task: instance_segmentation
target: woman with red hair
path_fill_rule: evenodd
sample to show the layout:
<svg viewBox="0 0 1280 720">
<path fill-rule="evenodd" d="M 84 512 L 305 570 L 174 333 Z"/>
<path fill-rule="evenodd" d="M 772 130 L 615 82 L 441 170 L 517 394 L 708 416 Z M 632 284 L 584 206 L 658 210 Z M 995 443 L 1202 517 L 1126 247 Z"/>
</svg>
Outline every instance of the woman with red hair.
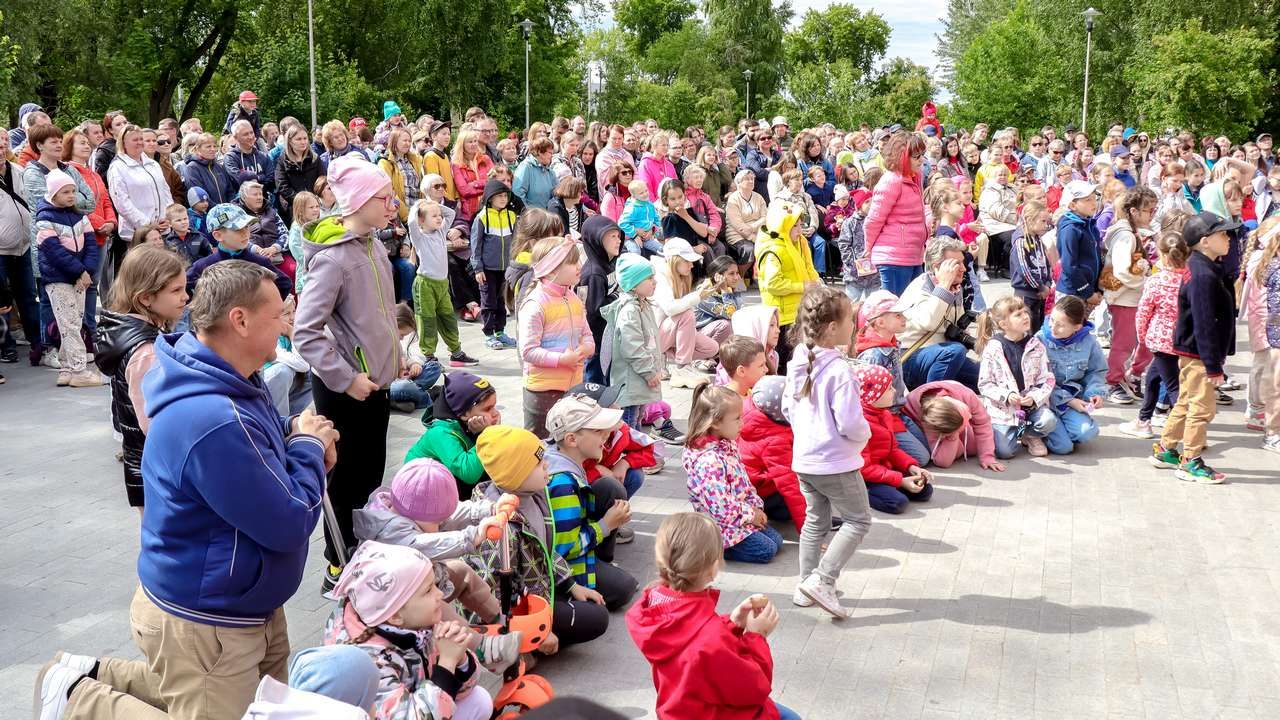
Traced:
<svg viewBox="0 0 1280 720">
<path fill-rule="evenodd" d="M 886 173 L 876 185 L 865 225 L 866 251 L 879 272 L 883 288 L 899 296 L 910 282 L 923 272 L 924 251 L 929 232 L 925 221 L 921 175 L 925 143 L 920 135 L 899 130 L 885 142 L 883 150 Z"/>
</svg>

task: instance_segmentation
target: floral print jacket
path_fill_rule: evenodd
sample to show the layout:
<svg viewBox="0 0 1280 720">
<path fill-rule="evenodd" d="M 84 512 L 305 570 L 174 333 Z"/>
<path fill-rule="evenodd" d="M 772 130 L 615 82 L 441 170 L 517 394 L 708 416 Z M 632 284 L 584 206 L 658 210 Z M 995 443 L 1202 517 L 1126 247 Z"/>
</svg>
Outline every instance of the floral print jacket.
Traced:
<svg viewBox="0 0 1280 720">
<path fill-rule="evenodd" d="M 763 509 L 763 503 L 751 483 L 734 442 L 723 438 L 710 440 L 700 447 L 689 447 L 684 451 L 683 466 L 688 476 L 687 483 L 691 503 L 696 510 L 711 517 L 720 529 L 724 547 L 728 548 L 738 544 L 760 528 L 753 524 L 756 509 Z"/>
<path fill-rule="evenodd" d="M 1005 426 L 1019 426 L 1019 409 L 1024 413 L 1034 408 L 1018 407 L 1008 402 L 1008 397 L 1012 394 L 1028 395 L 1035 399 L 1035 408 L 1043 407 L 1048 403 L 1057 382 L 1049 366 L 1046 349 L 1039 337 L 1031 336 L 1023 350 L 1022 369 L 1024 380 L 1024 389 L 1019 391 L 1016 380 L 1006 358 L 999 339 L 993 337 L 987 344 L 982 354 L 978 384 L 979 392 L 993 424 Z"/>
</svg>

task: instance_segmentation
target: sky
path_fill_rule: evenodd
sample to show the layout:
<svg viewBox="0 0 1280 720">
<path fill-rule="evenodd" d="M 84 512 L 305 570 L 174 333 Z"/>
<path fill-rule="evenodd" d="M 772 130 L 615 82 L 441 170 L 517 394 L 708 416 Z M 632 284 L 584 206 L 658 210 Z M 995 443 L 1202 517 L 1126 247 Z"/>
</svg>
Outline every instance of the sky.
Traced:
<svg viewBox="0 0 1280 720">
<path fill-rule="evenodd" d="M 879 3 L 866 0 L 840 0 L 856 7 L 863 12 L 873 10 L 887 22 L 892 31 L 886 58 L 904 57 L 926 67 L 936 79 L 936 67 L 938 60 L 934 50 L 936 43 L 935 34 L 942 32 L 942 20 L 946 15 L 947 0 L 908 0 L 892 3 Z M 834 0 L 792 0 L 796 23 L 808 9 L 824 9 L 832 4 Z"/>
</svg>

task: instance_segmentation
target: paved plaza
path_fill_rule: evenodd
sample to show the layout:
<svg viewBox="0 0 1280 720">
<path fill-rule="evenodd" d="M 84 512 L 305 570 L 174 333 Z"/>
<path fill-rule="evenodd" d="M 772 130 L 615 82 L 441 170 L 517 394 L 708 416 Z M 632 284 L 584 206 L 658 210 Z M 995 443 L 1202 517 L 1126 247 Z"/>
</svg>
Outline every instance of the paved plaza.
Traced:
<svg viewBox="0 0 1280 720">
<path fill-rule="evenodd" d="M 949 718 L 1280 718 L 1280 457 L 1260 451 L 1261 434 L 1243 429 L 1243 391 L 1211 427 L 1208 462 L 1231 478 L 1223 487 L 1190 485 L 1146 464 L 1149 443 L 1119 436 L 1116 427 L 1136 411 L 1108 407 L 1099 413 L 1104 435 L 1071 457 L 1044 460 L 1016 459 L 1003 474 L 981 472 L 975 461 L 938 473 L 934 500 L 895 517 L 876 514 L 871 532 L 838 584 L 854 616 L 838 623 L 816 609 L 797 609 L 789 603 L 798 568 L 794 529 L 784 529 L 786 548 L 770 566 L 729 565 L 719 580 L 722 611 L 750 593 L 767 593 L 783 612 L 772 638 L 775 697 L 811 720 Z M 129 633 L 128 604 L 135 589 L 139 515 L 126 504 L 109 421 L 109 389 L 57 389 L 51 370 L 4 364 L 9 381 L 0 392 L 0 718 L 27 717 L 35 672 L 56 650 L 139 658 Z M 633 646 L 619 612 L 605 637 L 539 664 L 559 693 L 590 696 L 633 718 L 653 718 L 654 695 L 648 665 Z M 653 534 L 664 515 L 689 508 L 677 448 L 662 474 L 650 477 L 633 503 L 636 542 L 619 550 L 618 563 L 646 582 L 652 579 Z M 322 541 L 317 527 L 304 586 L 286 607 L 294 650 L 317 644 L 331 605 L 319 595 Z M 520 422 L 520 372 L 514 351 L 483 352 L 478 325 L 464 327 L 464 348 L 484 360 L 478 371 L 496 384 L 507 421 Z M 418 417 L 394 414 L 389 438 L 388 479 L 422 429 Z M 690 390 L 667 390 L 679 425 L 687 418 Z M 1250 355 L 1242 351 L 1228 365 L 1233 374 L 1244 379 Z"/>
</svg>

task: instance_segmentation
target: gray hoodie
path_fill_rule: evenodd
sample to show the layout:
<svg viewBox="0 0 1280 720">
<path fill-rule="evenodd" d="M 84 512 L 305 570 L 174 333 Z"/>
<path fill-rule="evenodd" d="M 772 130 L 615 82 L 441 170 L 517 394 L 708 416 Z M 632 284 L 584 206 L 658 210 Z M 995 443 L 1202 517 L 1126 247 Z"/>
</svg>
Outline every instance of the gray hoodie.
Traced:
<svg viewBox="0 0 1280 720">
<path fill-rule="evenodd" d="M 301 294 L 295 320 L 294 341 L 296 350 L 309 364 L 325 386 L 336 392 L 345 392 L 359 372 L 367 372 L 371 380 L 381 388 L 387 388 L 400 374 L 400 347 L 395 321 L 395 296 L 391 265 L 385 249 L 373 236 L 359 237 L 346 231 L 339 218 L 329 217 L 314 222 L 304 230 L 303 251 L 308 274 L 306 292 Z"/>
<path fill-rule="evenodd" d="M 437 532 L 424 532 L 410 519 L 396 513 L 384 496 L 388 491 L 380 487 L 371 496 L 366 506 L 353 512 L 353 531 L 359 540 L 374 540 L 388 544 L 408 546 L 418 550 L 429 559 L 436 561 L 459 558 L 475 552 L 478 523 L 494 513 L 494 503 L 487 500 L 473 500 L 459 502 L 453 514 L 441 524 Z"/>
</svg>

